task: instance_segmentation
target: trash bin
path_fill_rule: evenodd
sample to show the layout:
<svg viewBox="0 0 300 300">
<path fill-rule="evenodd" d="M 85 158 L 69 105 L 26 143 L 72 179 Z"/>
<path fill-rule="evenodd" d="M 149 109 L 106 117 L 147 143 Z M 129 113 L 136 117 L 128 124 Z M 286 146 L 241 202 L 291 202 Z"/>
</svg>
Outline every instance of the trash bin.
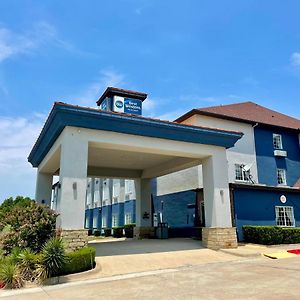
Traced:
<svg viewBox="0 0 300 300">
<path fill-rule="evenodd" d="M 162 222 L 164 223 L 158 223 L 158 227 L 156 229 L 156 235 L 158 239 L 168 239 L 168 223 Z"/>
</svg>

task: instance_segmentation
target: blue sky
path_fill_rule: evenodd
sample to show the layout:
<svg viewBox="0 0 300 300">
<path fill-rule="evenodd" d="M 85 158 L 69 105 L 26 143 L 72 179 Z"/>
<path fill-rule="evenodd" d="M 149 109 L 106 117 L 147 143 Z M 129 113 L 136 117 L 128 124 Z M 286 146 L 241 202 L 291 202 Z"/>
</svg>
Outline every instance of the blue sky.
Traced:
<svg viewBox="0 0 300 300">
<path fill-rule="evenodd" d="M 34 196 L 35 172 L 27 162 L 28 154 L 54 101 L 58 100 L 81 105 L 94 106 L 97 98 L 108 85 L 147 92 L 149 97 L 144 106 L 144 115 L 166 119 L 173 119 L 192 108 L 245 101 L 250 100 L 300 119 L 299 99 L 300 95 L 300 1 L 255 0 L 229 1 L 198 0 L 172 1 L 137 0 L 95 1 L 28 1 L 1 0 L 0 5 L 0 176 L 0 201 L 9 196 L 18 194 Z"/>
</svg>

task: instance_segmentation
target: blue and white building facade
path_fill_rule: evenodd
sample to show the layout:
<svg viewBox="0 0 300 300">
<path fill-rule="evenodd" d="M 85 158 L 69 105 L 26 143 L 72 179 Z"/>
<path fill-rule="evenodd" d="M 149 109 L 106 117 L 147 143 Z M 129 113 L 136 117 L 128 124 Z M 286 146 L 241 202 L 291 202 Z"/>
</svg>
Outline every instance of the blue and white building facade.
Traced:
<svg viewBox="0 0 300 300">
<path fill-rule="evenodd" d="M 227 149 L 228 175 L 230 186 L 231 206 L 233 223 L 237 230 L 238 239 L 243 240 L 242 225 L 274 225 L 292 227 L 300 225 L 300 120 L 280 114 L 251 102 L 194 110 L 180 117 L 177 121 L 185 124 L 240 131 L 244 133 L 243 137 L 231 148 Z M 190 202 L 198 202 L 198 207 L 202 206 L 202 174 L 201 165 L 187 170 L 157 178 L 156 183 L 156 198 L 161 199 L 175 210 L 186 210 L 186 227 L 198 225 L 196 219 L 193 225 L 189 224 L 189 218 L 188 205 L 180 200 L 190 198 Z M 194 212 L 194 216 L 200 218 L 200 226 L 205 224 L 201 213 Z M 166 221 L 171 220 L 173 214 L 166 212 L 165 217 Z M 178 223 L 173 226 L 183 226 L 182 222 Z"/>
<path fill-rule="evenodd" d="M 85 228 L 93 230 L 100 230 L 106 228 L 110 228 L 122 226 L 135 223 L 135 201 L 136 197 L 135 192 L 134 181 L 129 179 L 94 178 L 88 178 L 86 203 L 85 220 Z"/>
<path fill-rule="evenodd" d="M 204 109 L 194 110 L 179 118 L 177 122 L 190 125 L 224 129 L 230 131 L 242 132 L 243 136 L 234 146 L 226 150 L 232 214 L 232 221 L 237 230 L 238 240 L 243 240 L 242 225 L 259 225 L 300 226 L 300 142 L 299 133 L 300 121 L 287 116 L 282 119 L 280 114 L 250 102 Z M 205 212 L 204 205 L 202 164 L 194 167 L 189 168 L 153 179 L 151 186 L 153 216 L 160 221 L 168 223 L 170 236 L 195 236 L 198 228 L 205 226 Z M 86 208 L 86 228 L 93 229 L 111 228 L 135 222 L 135 186 L 133 180 L 90 178 L 88 182 Z M 241 116 L 237 117 L 227 112 L 228 109 L 250 115 L 243 119 Z M 262 114 L 264 121 L 257 120 L 252 116 L 251 112 Z M 266 120 L 270 114 L 275 120 L 269 124 Z"/>
</svg>

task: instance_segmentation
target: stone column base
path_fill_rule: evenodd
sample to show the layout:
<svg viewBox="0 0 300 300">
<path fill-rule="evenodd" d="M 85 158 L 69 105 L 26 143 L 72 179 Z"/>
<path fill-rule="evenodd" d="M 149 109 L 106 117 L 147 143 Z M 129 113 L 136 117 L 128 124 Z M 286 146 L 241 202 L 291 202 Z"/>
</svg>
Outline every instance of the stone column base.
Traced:
<svg viewBox="0 0 300 300">
<path fill-rule="evenodd" d="M 88 230 L 83 229 L 81 230 L 61 230 L 60 232 L 60 236 L 63 240 L 65 243 L 67 252 L 68 251 L 74 251 L 82 248 L 88 245 Z"/>
<path fill-rule="evenodd" d="M 155 237 L 155 232 L 154 227 L 134 227 L 134 232 L 133 237 L 136 239 L 153 238 Z"/>
<path fill-rule="evenodd" d="M 205 227 L 203 228 L 202 229 L 202 242 L 203 246 L 214 250 L 234 248 L 237 248 L 238 244 L 237 243 L 236 228 L 234 227 L 227 228 L 211 227 Z"/>
</svg>

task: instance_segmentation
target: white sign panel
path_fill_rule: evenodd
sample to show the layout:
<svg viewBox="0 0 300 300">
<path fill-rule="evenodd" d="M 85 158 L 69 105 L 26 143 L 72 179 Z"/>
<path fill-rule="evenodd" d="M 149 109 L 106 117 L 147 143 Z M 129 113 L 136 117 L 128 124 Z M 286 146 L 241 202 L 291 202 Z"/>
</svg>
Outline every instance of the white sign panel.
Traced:
<svg viewBox="0 0 300 300">
<path fill-rule="evenodd" d="M 114 96 L 113 105 L 113 111 L 118 112 L 119 112 L 123 113 L 124 111 L 124 98 L 119 96 Z"/>
</svg>

